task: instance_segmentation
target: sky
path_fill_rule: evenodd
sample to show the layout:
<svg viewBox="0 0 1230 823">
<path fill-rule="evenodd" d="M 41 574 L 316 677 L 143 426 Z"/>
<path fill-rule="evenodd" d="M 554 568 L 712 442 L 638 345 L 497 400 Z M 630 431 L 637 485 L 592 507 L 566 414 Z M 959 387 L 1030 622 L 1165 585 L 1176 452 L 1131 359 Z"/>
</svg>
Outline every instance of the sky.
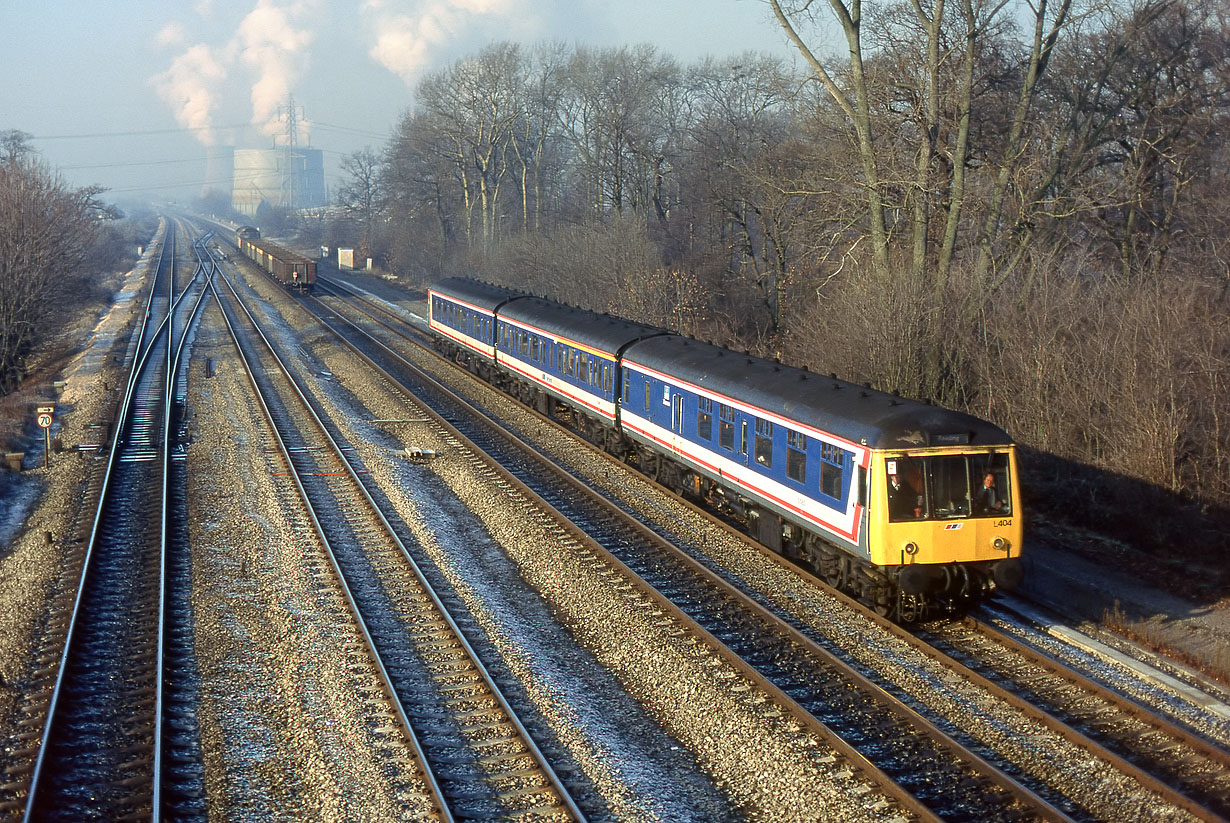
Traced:
<svg viewBox="0 0 1230 823">
<path fill-rule="evenodd" d="M 752 51 L 798 61 L 765 0 L 194 0 L 190 3 L 161 0 L 6 0 L 0 4 L 0 29 L 7 34 L 0 58 L 0 130 L 26 131 L 43 160 L 73 186 L 102 185 L 109 201 L 191 199 L 206 183 L 206 147 L 268 148 L 281 130 L 289 94 L 302 123 L 298 140 L 323 151 L 329 188 L 338 184 L 337 165 L 344 156 L 367 147 L 380 150 L 403 113 L 413 106 L 413 87 L 423 77 L 500 40 L 532 45 L 549 41 L 600 48 L 649 43 L 686 65 L 708 56 L 721 59 Z"/>
</svg>

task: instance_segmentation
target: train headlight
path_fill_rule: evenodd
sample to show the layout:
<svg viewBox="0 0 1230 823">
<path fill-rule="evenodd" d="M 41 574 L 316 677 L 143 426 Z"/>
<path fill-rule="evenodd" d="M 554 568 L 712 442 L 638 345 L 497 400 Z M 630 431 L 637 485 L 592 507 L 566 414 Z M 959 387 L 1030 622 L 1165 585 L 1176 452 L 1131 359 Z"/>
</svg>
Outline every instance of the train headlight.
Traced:
<svg viewBox="0 0 1230 823">
<path fill-rule="evenodd" d="M 1008 540 L 998 536 L 994 538 L 992 545 L 995 550 L 1007 552 L 1010 548 L 1010 544 Z"/>
<path fill-rule="evenodd" d="M 915 554 L 919 551 L 919 547 L 915 542 L 909 542 L 905 544 L 904 550 L 906 554 L 911 556 Z"/>
</svg>

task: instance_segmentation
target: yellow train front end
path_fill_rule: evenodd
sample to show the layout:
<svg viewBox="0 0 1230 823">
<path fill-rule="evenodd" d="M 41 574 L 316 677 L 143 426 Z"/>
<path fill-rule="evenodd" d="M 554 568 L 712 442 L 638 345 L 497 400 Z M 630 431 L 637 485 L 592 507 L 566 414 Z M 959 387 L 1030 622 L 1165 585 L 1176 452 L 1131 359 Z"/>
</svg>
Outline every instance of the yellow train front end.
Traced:
<svg viewBox="0 0 1230 823">
<path fill-rule="evenodd" d="M 957 611 L 989 596 L 996 589 L 1013 589 L 1023 577 L 1021 558 L 1023 530 L 1015 448 L 1006 445 L 977 449 L 966 446 L 878 451 L 873 454 L 869 475 L 868 540 L 872 562 L 896 582 L 902 598 L 900 609 L 907 620 L 910 612 L 929 613 L 938 606 L 947 611 Z"/>
</svg>

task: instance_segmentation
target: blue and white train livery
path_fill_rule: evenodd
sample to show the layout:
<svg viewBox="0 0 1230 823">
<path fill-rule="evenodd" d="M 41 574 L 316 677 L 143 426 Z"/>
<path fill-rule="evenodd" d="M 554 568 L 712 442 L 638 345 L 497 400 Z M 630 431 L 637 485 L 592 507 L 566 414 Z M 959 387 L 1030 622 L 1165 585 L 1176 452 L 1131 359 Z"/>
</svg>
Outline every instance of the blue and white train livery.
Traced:
<svg viewBox="0 0 1230 823">
<path fill-rule="evenodd" d="M 430 325 L 438 347 L 484 378 L 545 414 L 563 419 L 589 439 L 683 495 L 704 502 L 740 522 L 762 543 L 811 567 L 827 581 L 896 618 L 910 621 L 936 609 L 953 611 L 1020 582 L 1022 525 L 1014 443 L 1001 429 L 977 418 L 686 338 L 666 330 L 567 306 L 502 287 L 464 279 L 438 281 L 429 291 Z"/>
</svg>

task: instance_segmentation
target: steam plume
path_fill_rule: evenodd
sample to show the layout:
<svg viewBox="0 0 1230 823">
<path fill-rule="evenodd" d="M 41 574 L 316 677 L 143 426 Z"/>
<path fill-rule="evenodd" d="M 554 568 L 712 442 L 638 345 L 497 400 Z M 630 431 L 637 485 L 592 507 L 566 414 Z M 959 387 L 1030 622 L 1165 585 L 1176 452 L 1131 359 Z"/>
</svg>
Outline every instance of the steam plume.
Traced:
<svg viewBox="0 0 1230 823">
<path fill-rule="evenodd" d="M 226 76 L 225 70 L 214 57 L 210 48 L 202 44 L 192 46 L 173 60 L 168 70 L 152 80 L 158 95 L 171 106 L 179 123 L 187 128 L 194 129 L 196 138 L 206 146 L 216 145 L 216 136 L 213 129 L 213 113 L 215 105 L 214 89 Z"/>
</svg>

